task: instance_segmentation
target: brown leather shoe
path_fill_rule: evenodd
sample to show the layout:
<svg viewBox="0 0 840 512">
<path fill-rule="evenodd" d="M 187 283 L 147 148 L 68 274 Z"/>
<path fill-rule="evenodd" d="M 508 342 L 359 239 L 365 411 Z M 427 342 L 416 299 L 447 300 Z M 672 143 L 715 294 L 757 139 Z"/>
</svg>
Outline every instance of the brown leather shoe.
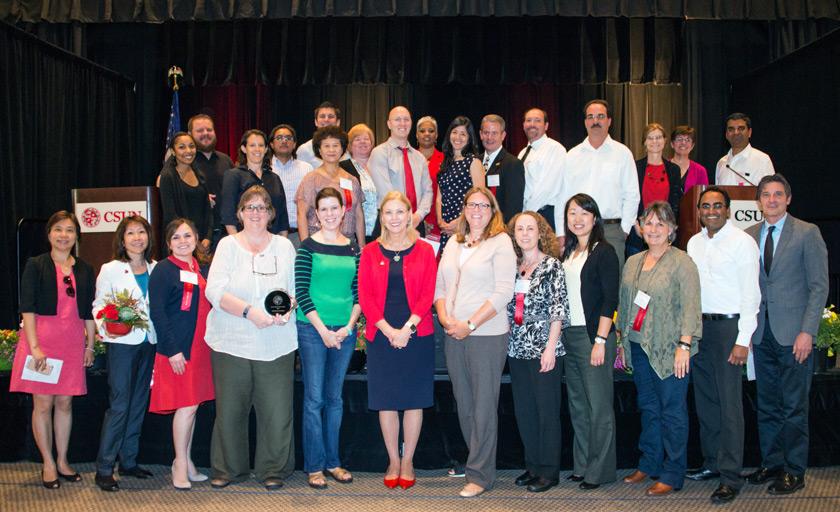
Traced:
<svg viewBox="0 0 840 512">
<path fill-rule="evenodd" d="M 661 482 L 657 482 L 647 489 L 646 494 L 648 496 L 661 496 L 669 494 L 674 491 L 673 487 L 667 484 Z"/>
<path fill-rule="evenodd" d="M 635 484 L 640 483 L 646 479 L 648 475 L 645 473 L 637 469 L 632 473 L 623 479 L 624 483 Z"/>
</svg>

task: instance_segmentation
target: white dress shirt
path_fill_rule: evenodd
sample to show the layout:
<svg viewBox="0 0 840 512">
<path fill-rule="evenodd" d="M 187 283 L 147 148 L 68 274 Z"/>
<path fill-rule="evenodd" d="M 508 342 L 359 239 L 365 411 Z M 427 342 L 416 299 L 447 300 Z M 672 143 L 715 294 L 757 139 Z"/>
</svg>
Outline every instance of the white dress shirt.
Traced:
<svg viewBox="0 0 840 512">
<path fill-rule="evenodd" d="M 570 150 L 566 158 L 562 193 L 555 213 L 557 232 L 562 234 L 565 221 L 562 210 L 569 198 L 578 193 L 586 193 L 596 200 L 603 219 L 621 219 L 621 229 L 628 234 L 635 223 L 640 200 L 640 193 L 637 172 L 632 153 L 626 146 L 614 140 L 609 135 L 597 150 L 590 143 L 588 138 Z"/>
<path fill-rule="evenodd" d="M 297 205 L 295 199 L 297 189 L 304 176 L 313 169 L 311 165 L 305 162 L 295 158 L 291 158 L 284 164 L 276 157 L 272 157 L 271 164 L 272 171 L 279 176 L 283 185 L 290 228 L 297 228 Z"/>
<path fill-rule="evenodd" d="M 368 168 L 376 188 L 378 198 L 376 203 L 380 205 L 388 191 L 397 190 L 406 194 L 402 147 L 408 147 L 408 155 L 414 180 L 417 205 L 417 212 L 422 219 L 431 211 L 433 194 L 432 184 L 428 168 L 428 163 L 423 154 L 409 145 L 401 146 L 393 137 L 373 149 L 368 161 Z"/>
<path fill-rule="evenodd" d="M 548 205 L 555 205 L 555 219 L 558 209 L 562 209 L 562 204 L 556 202 L 560 193 L 565 170 L 564 165 L 567 154 L 565 147 L 557 141 L 544 134 L 539 138 L 530 143 L 531 149 L 524 163 L 525 173 L 525 188 L 523 206 L 524 210 L 537 211 Z M 519 152 L 518 157 L 521 161 L 528 148 L 528 145 Z"/>
<path fill-rule="evenodd" d="M 272 361 L 297 349 L 297 331 L 295 322 L 258 329 L 251 321 L 238 314 L 231 314 L 223 310 L 220 305 L 223 294 L 228 293 L 265 312 L 264 299 L 269 292 L 276 289 L 283 289 L 293 296 L 295 287 L 294 275 L 295 249 L 287 238 L 274 234 L 269 244 L 261 253 L 255 255 L 241 246 L 235 236 L 226 236 L 219 241 L 208 275 L 205 295 L 214 307 L 207 316 L 205 341 L 212 350 L 247 359 L 259 361 Z"/>
<path fill-rule="evenodd" d="M 716 164 L 715 184 L 726 186 L 750 186 L 750 181 L 755 187 L 764 176 L 776 174 L 770 156 L 748 144 L 742 151 L 733 156 L 731 148 Z M 727 168 L 727 164 L 733 169 L 745 177 L 743 178 L 739 176 Z"/>
<path fill-rule="evenodd" d="M 582 270 L 588 258 L 588 250 L 583 250 L 577 256 L 573 253 L 561 263 L 564 270 L 567 290 L 567 296 L 569 301 L 571 326 L 586 326 L 586 319 L 582 299 L 582 289 L 581 276 Z"/>
<path fill-rule="evenodd" d="M 735 343 L 740 346 L 749 346 L 751 337 L 757 326 L 757 318 L 761 297 L 759 282 L 759 251 L 755 240 L 748 234 L 728 222 L 710 239 L 705 228 L 690 239 L 687 246 L 687 252 L 697 266 L 700 279 L 702 312 L 712 314 L 739 314 L 738 325 L 738 333 Z"/>
</svg>

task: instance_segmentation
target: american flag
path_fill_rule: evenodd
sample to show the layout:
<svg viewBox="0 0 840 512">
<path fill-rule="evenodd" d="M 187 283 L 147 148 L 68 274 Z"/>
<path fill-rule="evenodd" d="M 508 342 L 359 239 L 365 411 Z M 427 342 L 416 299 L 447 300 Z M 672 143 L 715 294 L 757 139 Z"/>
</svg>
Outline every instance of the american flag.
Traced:
<svg viewBox="0 0 840 512">
<path fill-rule="evenodd" d="M 181 126 L 178 91 L 176 89 L 173 94 L 168 125 L 166 139 L 167 155 L 168 153 L 168 149 L 175 134 L 181 130 Z"/>
</svg>

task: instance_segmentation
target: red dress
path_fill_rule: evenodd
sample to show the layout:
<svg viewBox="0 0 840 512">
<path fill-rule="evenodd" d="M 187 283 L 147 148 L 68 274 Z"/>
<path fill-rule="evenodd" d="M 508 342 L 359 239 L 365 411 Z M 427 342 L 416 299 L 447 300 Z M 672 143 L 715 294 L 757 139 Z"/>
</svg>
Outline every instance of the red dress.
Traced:
<svg viewBox="0 0 840 512">
<path fill-rule="evenodd" d="M 440 229 L 437 222 L 436 209 L 436 199 L 438 192 L 438 184 L 437 175 L 444 158 L 443 153 L 435 148 L 431 157 L 427 160 L 430 177 L 432 183 L 433 189 L 432 207 L 429 213 L 424 220 L 433 227 L 431 233 L 426 234 L 440 236 Z"/>
<path fill-rule="evenodd" d="M 37 336 L 40 348 L 47 358 L 63 360 L 62 368 L 57 384 L 52 384 L 20 379 L 26 358 L 30 353 L 25 331 L 21 328 L 12 369 L 10 391 L 35 394 L 77 396 L 86 394 L 86 371 L 84 365 L 85 337 L 85 323 L 79 316 L 76 298 L 68 296 L 65 291 L 67 287 L 63 282 L 64 274 L 56 264 L 56 275 L 58 296 L 56 311 L 56 315 L 35 315 Z M 76 289 L 75 275 L 70 274 L 72 286 Z"/>
<path fill-rule="evenodd" d="M 198 276 L 199 301 L 198 306 L 198 314 L 190 352 L 190 359 L 186 361 L 184 374 L 177 375 L 172 371 L 168 356 L 157 353 L 153 371 L 149 412 L 163 414 L 174 413 L 176 409 L 192 406 L 215 399 L 210 354 L 210 350 L 204 339 L 206 330 L 206 319 L 211 307 L 205 296 L 206 281 L 199 271 Z M 183 270 L 190 270 L 198 268 L 198 263 L 194 258 L 192 266 L 173 257 L 168 257 L 170 261 Z"/>
</svg>

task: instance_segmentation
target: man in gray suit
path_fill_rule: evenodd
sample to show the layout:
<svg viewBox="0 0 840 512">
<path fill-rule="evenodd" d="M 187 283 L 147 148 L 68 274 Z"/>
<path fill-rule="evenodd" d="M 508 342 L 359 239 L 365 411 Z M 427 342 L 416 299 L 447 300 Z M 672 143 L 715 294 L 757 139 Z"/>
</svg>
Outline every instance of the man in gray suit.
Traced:
<svg viewBox="0 0 840 512">
<path fill-rule="evenodd" d="M 756 368 L 758 423 L 762 463 L 758 470 L 747 476 L 748 483 L 757 485 L 773 480 L 767 489 L 769 494 L 790 494 L 804 488 L 804 476 L 808 459 L 809 438 L 808 417 L 809 393 L 813 369 L 813 345 L 828 292 L 828 266 L 826 245 L 817 227 L 786 213 L 792 197 L 790 185 L 781 174 L 764 176 L 758 184 L 758 199 L 765 221 L 746 230 L 758 243 L 762 257 L 759 282 L 762 295 L 757 328 L 752 338 Z"/>
</svg>

